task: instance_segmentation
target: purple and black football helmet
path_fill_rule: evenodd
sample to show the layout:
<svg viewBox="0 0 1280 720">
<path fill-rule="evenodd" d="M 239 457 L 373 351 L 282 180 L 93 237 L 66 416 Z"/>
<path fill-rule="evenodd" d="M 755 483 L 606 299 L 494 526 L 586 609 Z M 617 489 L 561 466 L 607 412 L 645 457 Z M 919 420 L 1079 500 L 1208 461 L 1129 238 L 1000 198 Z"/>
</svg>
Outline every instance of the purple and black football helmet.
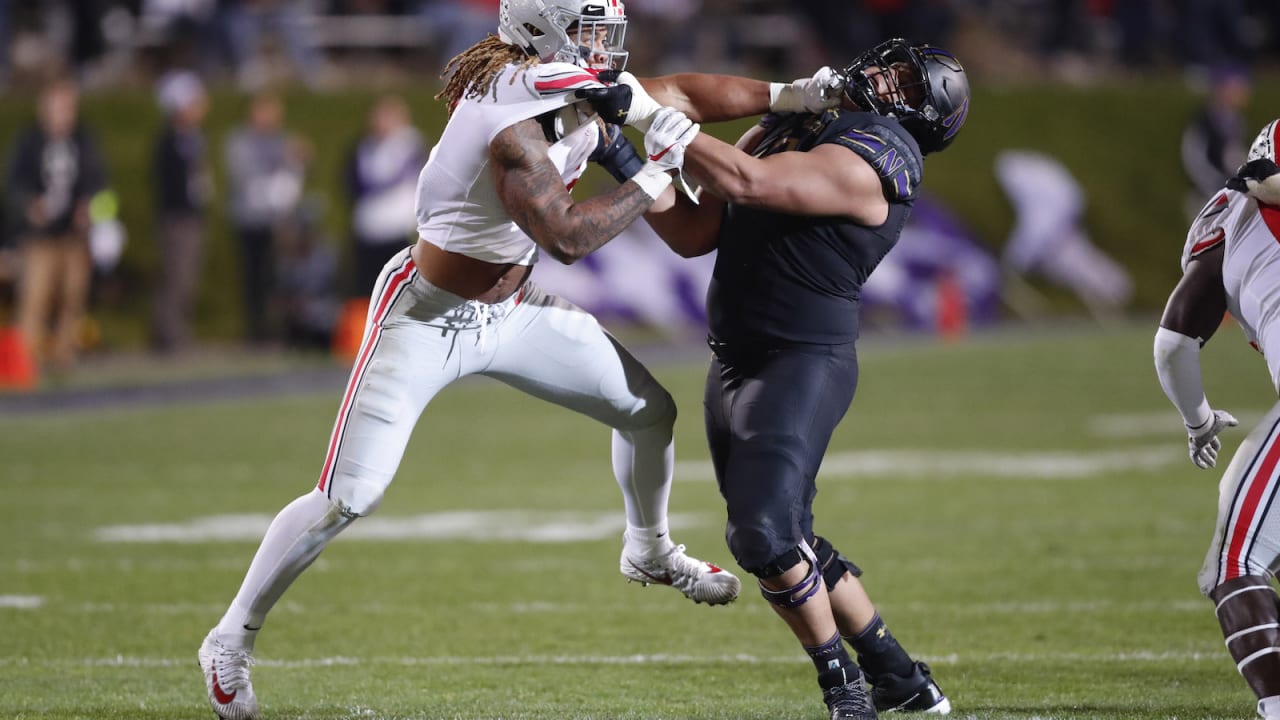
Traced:
<svg viewBox="0 0 1280 720">
<path fill-rule="evenodd" d="M 900 38 L 885 41 L 855 59 L 841 71 L 845 81 L 845 93 L 849 100 L 864 110 L 895 119 L 914 137 L 924 154 L 943 150 L 952 142 L 965 122 L 969 107 L 969 88 L 964 69 L 956 58 L 947 51 L 924 44 L 916 44 Z M 872 76 L 882 73 L 897 78 L 896 91 L 886 96 L 878 92 Z"/>
</svg>

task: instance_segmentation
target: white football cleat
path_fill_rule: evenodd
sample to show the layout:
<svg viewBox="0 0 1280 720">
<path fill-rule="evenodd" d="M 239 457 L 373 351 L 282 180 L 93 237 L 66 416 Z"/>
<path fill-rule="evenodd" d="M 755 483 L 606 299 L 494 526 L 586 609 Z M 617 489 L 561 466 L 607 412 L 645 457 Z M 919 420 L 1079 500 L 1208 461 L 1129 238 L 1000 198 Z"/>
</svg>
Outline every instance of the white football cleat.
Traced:
<svg viewBox="0 0 1280 720">
<path fill-rule="evenodd" d="M 221 720 L 259 720 L 258 703 L 251 684 L 249 668 L 254 662 L 250 652 L 226 647 L 215 636 L 216 628 L 207 635 L 198 652 L 199 663 L 204 675 L 210 705 Z"/>
<path fill-rule="evenodd" d="M 639 582 L 643 585 L 656 584 L 672 586 L 697 603 L 705 602 L 712 605 L 726 604 L 738 598 L 741 587 L 739 579 L 733 574 L 713 564 L 688 556 L 683 545 L 675 545 L 665 552 L 648 558 L 639 549 L 624 542 L 620 563 L 620 572 L 631 581 Z"/>
</svg>

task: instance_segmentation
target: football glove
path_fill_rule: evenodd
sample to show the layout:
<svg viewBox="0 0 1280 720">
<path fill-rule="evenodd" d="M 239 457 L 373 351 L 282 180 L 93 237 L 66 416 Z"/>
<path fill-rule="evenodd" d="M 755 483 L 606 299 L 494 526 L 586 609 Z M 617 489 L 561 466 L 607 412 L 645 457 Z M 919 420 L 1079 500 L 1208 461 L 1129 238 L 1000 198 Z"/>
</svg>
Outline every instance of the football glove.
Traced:
<svg viewBox="0 0 1280 720">
<path fill-rule="evenodd" d="M 819 113 L 839 105 L 842 100 L 845 81 L 843 76 L 837 73 L 831 67 L 823 66 L 816 71 L 812 77 L 798 79 L 789 84 L 777 83 L 770 83 L 770 110 L 774 112 L 804 112 Z"/>
<path fill-rule="evenodd" d="M 633 100 L 633 91 L 631 87 L 623 84 L 618 84 L 605 87 L 582 88 L 575 91 L 575 97 L 586 101 L 597 115 L 607 123 L 614 125 L 622 124 L 626 118 Z"/>
<path fill-rule="evenodd" d="M 1221 442 L 1219 435 L 1225 428 L 1238 426 L 1238 420 L 1230 414 L 1221 410 L 1214 410 L 1209 419 L 1196 428 L 1187 427 L 1189 454 L 1191 460 L 1198 468 L 1207 469 L 1215 466 L 1218 453 L 1221 447 Z"/>
<path fill-rule="evenodd" d="M 624 124 L 635 127 L 643 132 L 648 131 L 655 115 L 663 106 L 651 97 L 634 75 L 628 72 L 623 72 L 618 75 L 617 80 L 619 84 L 630 88 L 632 92 L 631 102 L 628 107 Z"/>
<path fill-rule="evenodd" d="M 1280 169 L 1275 162 L 1267 158 L 1258 158 L 1245 163 L 1238 170 L 1235 176 L 1228 179 L 1226 185 L 1230 189 L 1245 193 L 1263 202 L 1270 204 L 1280 204 Z"/>
<path fill-rule="evenodd" d="M 685 149 L 694 139 L 700 131 L 700 125 L 689 119 L 683 112 L 671 107 L 662 107 L 653 116 L 651 125 L 645 134 L 644 142 L 649 164 L 658 166 L 664 171 L 679 170 L 683 167 Z"/>
<path fill-rule="evenodd" d="M 621 126 L 614 124 L 606 124 L 600 131 L 600 136 L 596 150 L 588 158 L 602 167 L 621 183 L 629 179 L 642 169 L 645 162 L 634 146 L 622 132 Z"/>
</svg>

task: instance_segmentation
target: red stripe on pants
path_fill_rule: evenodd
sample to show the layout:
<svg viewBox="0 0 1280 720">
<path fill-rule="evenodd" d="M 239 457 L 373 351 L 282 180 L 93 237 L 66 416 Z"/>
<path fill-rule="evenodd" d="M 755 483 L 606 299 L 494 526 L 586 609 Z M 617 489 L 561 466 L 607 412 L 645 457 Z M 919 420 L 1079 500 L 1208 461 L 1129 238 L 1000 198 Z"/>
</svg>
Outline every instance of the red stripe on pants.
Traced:
<svg viewBox="0 0 1280 720">
<path fill-rule="evenodd" d="M 375 312 L 372 318 L 370 331 L 359 352 L 356 364 L 351 374 L 344 396 L 343 401 L 331 438 L 321 476 L 317 486 L 320 491 L 325 491 L 330 477 L 333 465 L 347 421 L 355 393 L 381 332 L 383 322 L 394 297 L 416 268 L 411 257 L 402 269 L 398 271 L 389 279 L 377 304 Z"/>
<path fill-rule="evenodd" d="M 1226 549 L 1224 582 L 1242 576 L 1242 569 L 1245 540 L 1254 521 L 1262 497 L 1270 483 L 1276 466 L 1280 459 L 1280 435 L 1273 435 L 1261 466 L 1253 476 L 1247 480 L 1249 484 L 1240 508 L 1239 513 L 1230 533 L 1230 540 Z"/>
</svg>

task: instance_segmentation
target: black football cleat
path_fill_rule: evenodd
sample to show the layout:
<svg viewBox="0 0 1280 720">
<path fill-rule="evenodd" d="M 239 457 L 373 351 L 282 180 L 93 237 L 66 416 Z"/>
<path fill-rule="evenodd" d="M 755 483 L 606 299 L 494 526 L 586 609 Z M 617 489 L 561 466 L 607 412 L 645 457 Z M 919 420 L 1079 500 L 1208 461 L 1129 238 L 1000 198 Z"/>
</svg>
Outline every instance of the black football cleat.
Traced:
<svg viewBox="0 0 1280 720">
<path fill-rule="evenodd" d="M 862 674 L 855 665 L 821 672 L 818 677 L 819 686 L 823 689 L 823 699 L 828 708 L 830 720 L 875 720 L 878 716 L 869 696 Z"/>
<path fill-rule="evenodd" d="M 930 668 L 924 662 L 916 662 L 911 673 L 906 676 L 887 674 L 875 677 L 868 676 L 868 680 L 872 685 L 871 695 L 875 708 L 881 712 L 918 712 L 943 715 L 949 714 L 951 709 L 949 701 L 932 678 Z"/>
</svg>

